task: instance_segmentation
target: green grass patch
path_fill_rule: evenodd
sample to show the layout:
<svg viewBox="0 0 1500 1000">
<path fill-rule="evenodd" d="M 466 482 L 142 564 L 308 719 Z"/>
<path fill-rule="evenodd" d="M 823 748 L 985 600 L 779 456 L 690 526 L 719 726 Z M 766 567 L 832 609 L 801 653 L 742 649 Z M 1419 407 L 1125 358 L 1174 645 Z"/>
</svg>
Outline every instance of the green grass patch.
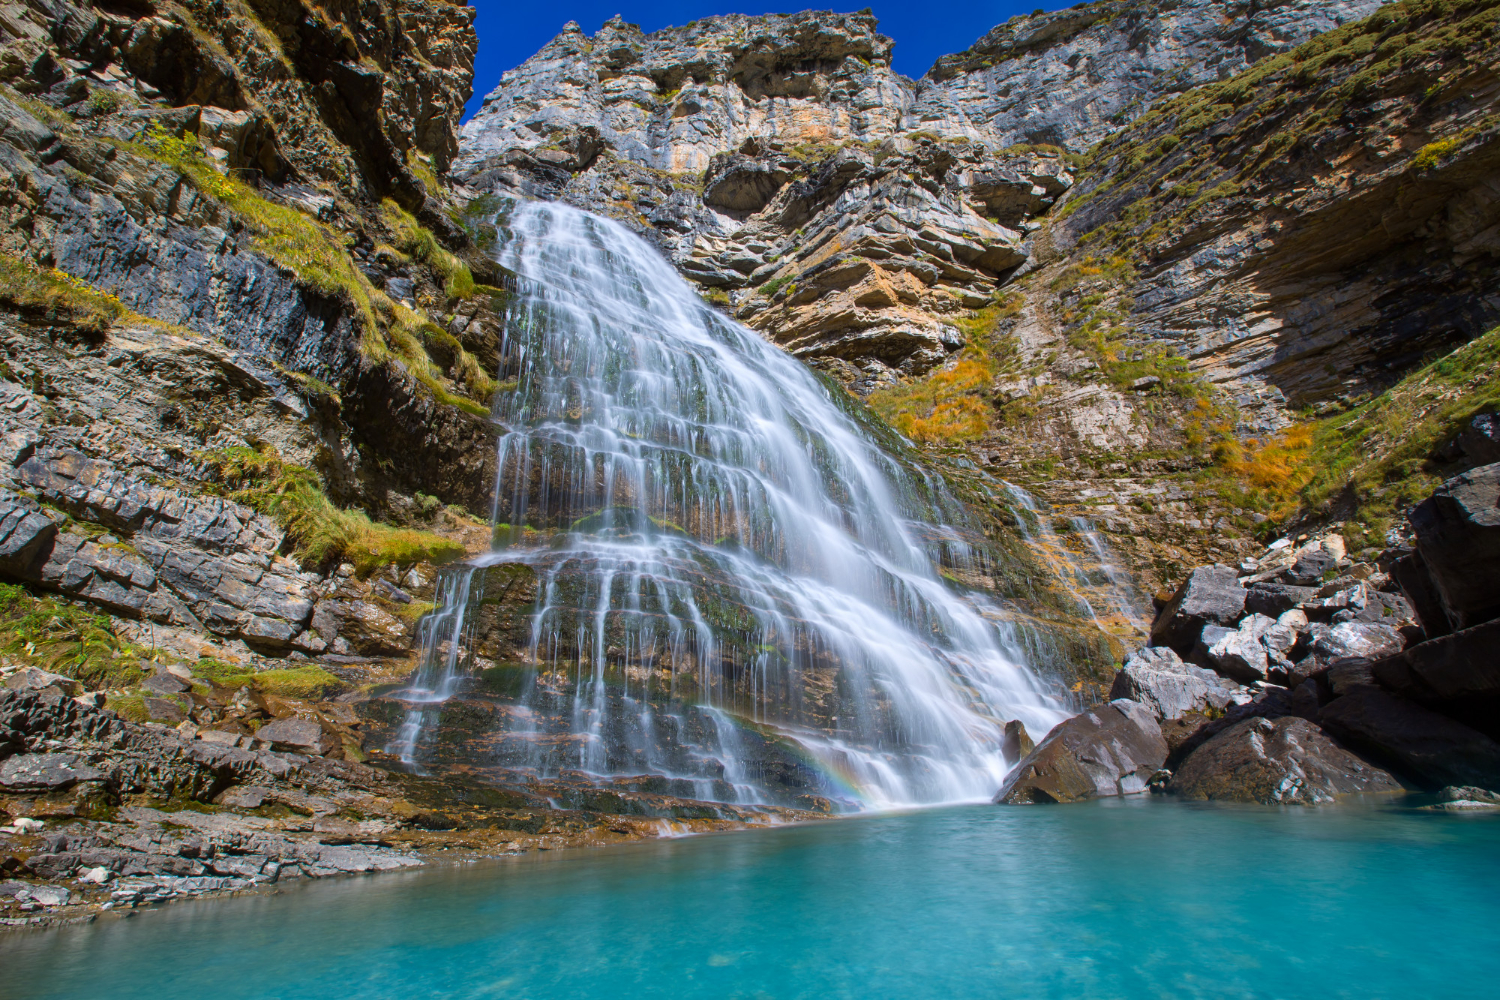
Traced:
<svg viewBox="0 0 1500 1000">
<path fill-rule="evenodd" d="M 113 634 L 111 618 L 60 601 L 50 596 L 36 596 L 21 585 L 0 584 L 0 649 L 10 658 L 23 661 L 52 672 L 72 677 L 93 688 L 126 687 L 138 682 L 145 674 L 138 661 L 143 654 L 140 649 Z"/>
<path fill-rule="evenodd" d="M 441 246 L 435 235 L 391 199 L 386 199 L 381 206 L 383 217 L 392 230 L 396 247 L 434 272 L 450 297 L 464 299 L 472 297 L 476 293 L 478 286 L 468 266 Z"/>
<path fill-rule="evenodd" d="M 230 497 L 278 520 L 303 562 L 319 566 L 348 561 L 363 575 L 389 564 L 408 565 L 421 562 L 440 564 L 461 558 L 466 550 L 458 543 L 431 533 L 373 522 L 363 511 L 339 509 L 325 494 L 315 471 L 284 462 L 274 449 L 235 448 L 201 455 Z"/>
<path fill-rule="evenodd" d="M 345 689 L 346 684 L 319 666 L 304 666 L 295 668 L 275 669 L 253 674 L 252 685 L 263 694 L 312 701 L 322 700 Z"/>
<path fill-rule="evenodd" d="M 30 260 L 13 254 L 0 252 L 0 302 L 24 314 L 36 315 L 50 320 L 63 320 L 88 333 L 101 334 L 120 321 L 153 322 L 132 311 L 116 298 L 63 271 L 40 267 Z"/>
</svg>

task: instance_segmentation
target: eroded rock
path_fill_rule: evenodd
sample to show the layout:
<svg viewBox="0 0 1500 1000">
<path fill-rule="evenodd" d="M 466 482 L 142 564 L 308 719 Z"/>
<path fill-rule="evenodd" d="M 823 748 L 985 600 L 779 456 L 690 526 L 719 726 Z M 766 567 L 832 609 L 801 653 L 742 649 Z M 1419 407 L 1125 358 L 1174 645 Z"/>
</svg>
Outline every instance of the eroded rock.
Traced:
<svg viewBox="0 0 1500 1000">
<path fill-rule="evenodd" d="M 1288 716 L 1275 719 L 1260 717 L 1248 718 L 1223 731 L 1193 751 L 1175 773 L 1166 789 L 1187 799 L 1256 802 L 1266 804 L 1321 804 L 1349 794 L 1390 794 L 1402 792 L 1401 785 L 1388 773 L 1369 765 L 1341 747 L 1314 724 L 1300 717 Z"/>
<path fill-rule="evenodd" d="M 1065 803 L 1100 797 L 1135 794 L 1146 791 L 1146 783 L 1166 761 L 1167 748 L 1152 712 L 1137 702 L 1118 699 L 1061 723 L 1013 770 L 994 800 L 1000 804 Z"/>
</svg>

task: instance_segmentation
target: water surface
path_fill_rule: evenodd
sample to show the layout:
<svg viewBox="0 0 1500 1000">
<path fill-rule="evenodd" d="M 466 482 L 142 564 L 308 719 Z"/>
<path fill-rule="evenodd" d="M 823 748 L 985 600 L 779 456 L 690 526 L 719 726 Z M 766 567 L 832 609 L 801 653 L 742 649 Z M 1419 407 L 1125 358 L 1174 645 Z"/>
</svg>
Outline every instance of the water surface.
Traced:
<svg viewBox="0 0 1500 1000">
<path fill-rule="evenodd" d="M 188 903 L 84 927 L 0 937 L 0 998 L 274 998 L 316 1000 L 364 998 L 904 998 L 1433 998 L 1493 995 L 1500 971 L 1500 824 L 1494 818 L 1435 816 L 1351 807 L 1317 810 L 1204 807 L 1141 800 L 1051 808 L 958 807 L 599 850 L 536 855 L 458 867 L 294 886 L 277 895 Z"/>
</svg>

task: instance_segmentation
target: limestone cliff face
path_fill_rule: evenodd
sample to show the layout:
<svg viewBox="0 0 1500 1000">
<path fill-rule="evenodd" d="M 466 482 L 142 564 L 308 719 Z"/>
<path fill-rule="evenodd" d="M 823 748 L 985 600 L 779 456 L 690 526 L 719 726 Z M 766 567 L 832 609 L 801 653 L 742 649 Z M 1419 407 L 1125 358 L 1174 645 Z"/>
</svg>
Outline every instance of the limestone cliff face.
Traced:
<svg viewBox="0 0 1500 1000">
<path fill-rule="evenodd" d="M 486 414 L 498 358 L 497 288 L 480 291 L 474 279 L 500 280 L 449 214 L 435 176 L 457 151 L 457 125 L 472 80 L 472 10 L 437 0 L 307 4 L 292 0 L 94 5 L 28 0 L 0 4 L 0 390 L 0 576 L 86 600 L 124 620 L 151 622 L 227 654 L 355 653 L 361 615 L 387 636 L 368 648 L 404 652 L 411 630 L 386 610 L 332 597 L 325 566 L 300 566 L 276 503 L 247 504 L 216 469 L 233 454 L 299 471 L 314 506 L 332 515 L 352 504 L 388 519 L 413 520 L 419 490 L 447 502 L 487 510 L 495 461 Z"/>
<path fill-rule="evenodd" d="M 970 459 L 1106 525 L 1150 583 L 1199 561 L 1237 559 L 1258 514 L 1225 492 L 1212 453 L 1262 445 L 1312 411 L 1333 414 L 1397 382 L 1422 363 L 1473 339 L 1495 323 L 1494 73 L 1488 3 L 1104 2 L 1012 19 L 914 82 L 889 71 L 890 45 L 869 16 L 810 13 L 778 18 L 714 18 L 647 36 L 616 20 L 591 39 L 571 26 L 539 55 L 508 75 L 465 131 L 456 170 L 472 188 L 563 200 L 621 219 L 648 236 L 714 302 L 849 387 L 920 444 L 964 447 Z"/>
<path fill-rule="evenodd" d="M 891 40 L 877 33 L 872 15 L 817 12 L 765 17 L 716 17 L 648 35 L 616 18 L 590 38 L 573 23 L 526 64 L 510 72 L 465 129 L 457 170 L 473 188 L 563 199 L 624 219 L 657 240 L 686 276 L 726 297 L 737 317 L 863 392 L 929 371 L 963 346 L 966 311 L 980 307 L 1032 254 L 1026 235 L 1073 180 L 1064 153 L 1085 148 L 1162 97 L 1223 76 L 1378 6 L 1374 0 L 1331 4 L 1095 4 L 1006 22 L 964 54 L 944 58 L 919 82 L 890 70 Z"/>
<path fill-rule="evenodd" d="M 1383 0 L 1287 0 L 1205 3 L 1182 0 L 1149 3 L 1101 0 L 1057 12 L 1018 17 L 997 26 L 963 53 L 941 57 L 918 84 L 905 121 L 908 127 L 1010 145 L 1024 143 L 1057 145 L 1080 154 L 1125 123 L 1140 117 L 1153 102 L 1235 75 L 1266 56 L 1288 50 L 1317 34 L 1370 15 Z"/>
</svg>

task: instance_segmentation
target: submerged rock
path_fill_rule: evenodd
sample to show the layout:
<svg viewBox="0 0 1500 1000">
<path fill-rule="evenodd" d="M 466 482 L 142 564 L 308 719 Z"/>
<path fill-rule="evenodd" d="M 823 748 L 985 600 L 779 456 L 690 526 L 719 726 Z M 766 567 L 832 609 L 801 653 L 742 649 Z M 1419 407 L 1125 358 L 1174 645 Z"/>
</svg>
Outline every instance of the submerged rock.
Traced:
<svg viewBox="0 0 1500 1000">
<path fill-rule="evenodd" d="M 1275 719 L 1256 717 L 1243 720 L 1197 748 L 1178 769 L 1167 790 L 1188 799 L 1251 802 L 1267 804 L 1314 804 L 1330 802 L 1346 794 L 1388 794 L 1402 792 L 1401 785 L 1387 772 L 1371 766 L 1338 745 L 1313 723 L 1293 715 Z"/>
<path fill-rule="evenodd" d="M 1145 792 L 1147 782 L 1165 762 L 1168 749 L 1150 709 L 1134 701 L 1118 699 L 1060 723 L 1012 773 L 994 800 L 998 804 L 1026 804 L 1059 803 Z"/>
</svg>

